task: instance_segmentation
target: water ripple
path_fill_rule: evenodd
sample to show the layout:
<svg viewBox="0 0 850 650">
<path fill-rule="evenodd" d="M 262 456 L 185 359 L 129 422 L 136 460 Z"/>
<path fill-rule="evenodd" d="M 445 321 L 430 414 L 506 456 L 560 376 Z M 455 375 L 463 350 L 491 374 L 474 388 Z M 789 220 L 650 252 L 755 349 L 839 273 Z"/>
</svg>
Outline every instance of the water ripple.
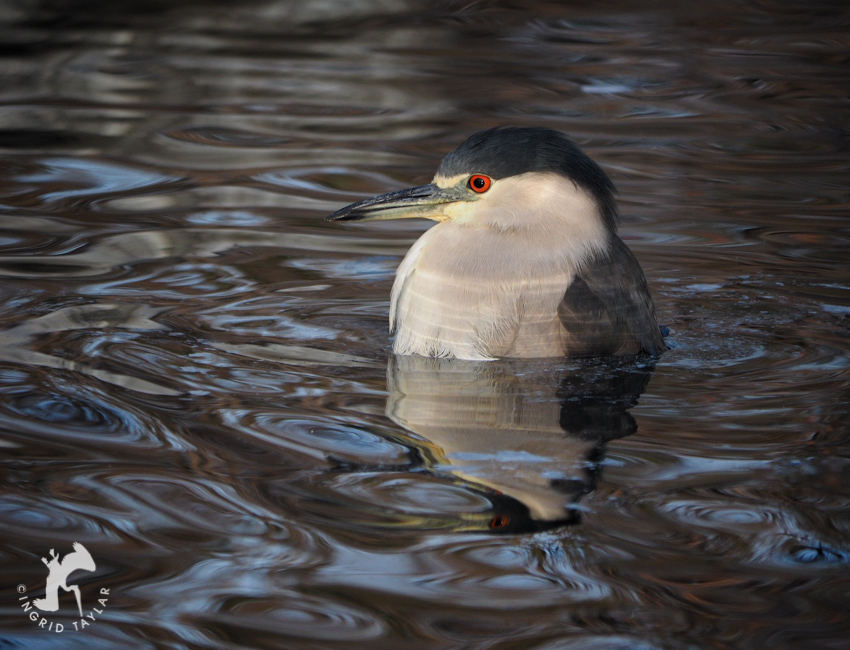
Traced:
<svg viewBox="0 0 850 650">
<path fill-rule="evenodd" d="M 686 3 L 614 4 L 345 2 L 135 3 L 117 0 L 83 13 L 72 3 L 6 2 L 0 16 L 3 83 L 0 89 L 0 451 L 0 519 L 3 523 L 0 572 L 6 583 L 44 589 L 43 557 L 81 541 L 97 560 L 97 571 L 78 576 L 85 606 L 99 587 L 112 589 L 108 610 L 82 635 L 47 636 L 8 600 L 0 610 L 3 639 L 12 646 L 267 648 L 292 647 L 627 649 L 829 648 L 846 643 L 850 455 L 847 248 L 846 10 L 835 1 L 723 2 L 700 14 Z M 512 367 L 499 400 L 491 377 L 437 383 L 479 427 L 454 460 L 491 463 L 494 486 L 518 472 L 564 501 L 549 479 L 573 466 L 583 473 L 580 522 L 532 534 L 485 534 L 509 496 L 438 458 L 434 441 L 387 416 L 388 308 L 393 269 L 426 224 L 406 221 L 341 226 L 322 222 L 324 214 L 364 196 L 428 182 L 444 154 L 476 130 L 508 122 L 562 129 L 599 162 L 619 188 L 623 235 L 645 269 L 670 345 L 627 419 L 630 433 L 585 450 L 563 427 L 549 430 L 554 456 L 527 425 L 512 433 L 466 407 L 481 400 L 515 409 L 531 371 Z M 425 403 L 420 422 L 458 424 L 445 403 Z M 585 383 L 571 382 L 558 395 L 574 406 Z M 408 402 L 425 385 L 415 377 L 401 392 Z M 557 464 L 541 475 L 531 460 L 543 456 Z M 75 612 L 73 595 L 61 594 L 63 614 Z M 536 396 L 522 413 L 543 414 Z"/>
<path fill-rule="evenodd" d="M 385 636 L 388 632 L 386 624 L 374 614 L 363 609 L 337 602 L 327 597 L 309 596 L 305 594 L 292 594 L 286 597 L 248 599 L 239 598 L 223 604 L 220 611 L 213 616 L 204 616 L 195 623 L 206 626 L 224 638 L 249 632 L 253 635 L 273 635 L 274 639 L 289 638 L 305 640 L 369 641 Z"/>
</svg>

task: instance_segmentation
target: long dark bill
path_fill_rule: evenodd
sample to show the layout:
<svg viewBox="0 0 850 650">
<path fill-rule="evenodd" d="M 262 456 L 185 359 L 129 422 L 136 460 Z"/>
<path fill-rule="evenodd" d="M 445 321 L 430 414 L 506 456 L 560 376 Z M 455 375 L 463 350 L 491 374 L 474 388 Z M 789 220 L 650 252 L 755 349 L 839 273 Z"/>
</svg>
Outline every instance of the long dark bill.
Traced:
<svg viewBox="0 0 850 650">
<path fill-rule="evenodd" d="M 326 217 L 326 221 L 350 221 L 383 220 L 409 218 L 421 218 L 441 220 L 441 205 L 465 199 L 467 197 L 455 188 L 441 188 L 434 184 L 430 184 L 376 196 L 345 207 Z"/>
</svg>

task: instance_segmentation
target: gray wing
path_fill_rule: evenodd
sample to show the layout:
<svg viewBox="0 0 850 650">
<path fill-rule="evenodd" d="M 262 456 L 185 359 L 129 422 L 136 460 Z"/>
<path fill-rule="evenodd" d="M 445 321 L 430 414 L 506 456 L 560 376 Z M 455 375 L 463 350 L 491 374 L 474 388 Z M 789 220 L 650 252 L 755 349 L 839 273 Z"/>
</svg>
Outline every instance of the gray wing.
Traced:
<svg viewBox="0 0 850 650">
<path fill-rule="evenodd" d="M 613 234 L 609 250 L 581 270 L 567 289 L 557 311 L 564 330 L 562 334 L 565 355 L 623 355 L 644 352 L 655 356 L 666 349 L 656 318 L 654 305 L 641 267 L 632 253 L 619 237 Z"/>
</svg>

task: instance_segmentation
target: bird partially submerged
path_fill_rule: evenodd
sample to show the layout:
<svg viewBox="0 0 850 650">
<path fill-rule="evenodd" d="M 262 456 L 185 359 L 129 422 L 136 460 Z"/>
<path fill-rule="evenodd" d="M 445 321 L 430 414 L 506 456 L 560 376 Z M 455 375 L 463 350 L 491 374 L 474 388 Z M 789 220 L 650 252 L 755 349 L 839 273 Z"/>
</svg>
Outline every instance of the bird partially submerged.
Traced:
<svg viewBox="0 0 850 650">
<path fill-rule="evenodd" d="M 618 215 L 613 185 L 605 172 L 564 135 L 551 129 L 506 127 L 476 133 L 443 159 L 431 184 L 377 196 L 348 206 L 326 217 L 332 221 L 362 221 L 420 217 L 440 222 L 421 236 L 398 267 L 391 296 L 390 327 L 395 334 L 395 354 L 479 359 L 589 355 L 659 354 L 665 347 L 641 266 L 616 233 Z"/>
</svg>

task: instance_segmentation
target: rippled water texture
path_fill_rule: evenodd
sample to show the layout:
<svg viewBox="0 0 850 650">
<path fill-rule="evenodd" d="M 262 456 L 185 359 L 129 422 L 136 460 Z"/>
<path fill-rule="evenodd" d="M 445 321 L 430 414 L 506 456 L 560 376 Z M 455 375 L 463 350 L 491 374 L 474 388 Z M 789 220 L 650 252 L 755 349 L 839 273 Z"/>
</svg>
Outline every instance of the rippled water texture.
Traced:
<svg viewBox="0 0 850 650">
<path fill-rule="evenodd" d="M 401 0 L 302 2 L 79 2 L 24 0 L 0 4 L 0 570 L 0 646 L 7 648 L 444 648 L 573 650 L 837 650 L 850 644 L 850 351 L 850 282 L 848 210 L 850 14 L 841 2 L 418 2 Z M 621 233 L 644 266 L 672 347 L 656 364 L 604 360 L 473 363 L 391 357 L 386 325 L 393 270 L 426 223 L 328 224 L 321 218 L 350 201 L 428 181 L 442 156 L 475 130 L 504 123 L 555 127 L 572 135 L 609 173 L 620 190 Z M 27 603 L 44 596 L 51 548 L 61 559 L 82 543 L 97 567 L 70 574 L 90 623 L 81 630 L 74 594 L 58 591 L 60 610 L 28 618 Z"/>
</svg>

